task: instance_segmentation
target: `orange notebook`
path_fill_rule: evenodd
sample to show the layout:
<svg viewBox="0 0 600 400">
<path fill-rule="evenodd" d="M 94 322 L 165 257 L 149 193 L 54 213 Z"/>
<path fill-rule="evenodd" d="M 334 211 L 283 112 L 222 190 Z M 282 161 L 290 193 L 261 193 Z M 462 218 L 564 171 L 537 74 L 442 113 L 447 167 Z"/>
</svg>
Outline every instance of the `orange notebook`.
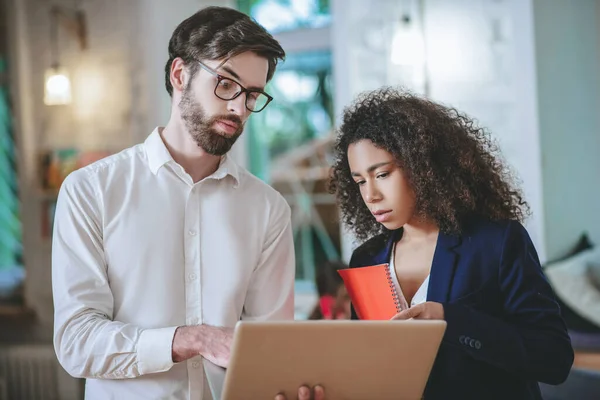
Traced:
<svg viewBox="0 0 600 400">
<path fill-rule="evenodd" d="M 372 266 L 345 269 L 337 270 L 343 280 L 357 315 L 362 320 L 388 320 L 401 311 L 398 295 L 390 273 L 388 264 L 380 264 Z"/>
</svg>

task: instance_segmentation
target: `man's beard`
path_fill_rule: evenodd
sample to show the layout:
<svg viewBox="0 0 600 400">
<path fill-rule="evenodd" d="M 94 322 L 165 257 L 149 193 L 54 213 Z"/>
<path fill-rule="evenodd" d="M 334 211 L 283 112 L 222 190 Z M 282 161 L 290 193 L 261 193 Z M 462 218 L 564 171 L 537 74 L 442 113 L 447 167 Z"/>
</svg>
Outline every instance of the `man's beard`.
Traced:
<svg viewBox="0 0 600 400">
<path fill-rule="evenodd" d="M 222 156 L 228 152 L 241 134 L 243 130 L 243 125 L 241 119 L 236 115 L 231 114 L 207 118 L 204 110 L 200 104 L 196 102 L 193 96 L 192 90 L 189 86 L 184 89 L 179 106 L 180 112 L 186 128 L 197 145 L 211 155 Z M 217 121 L 222 121 L 225 120 L 235 123 L 239 128 L 229 136 L 224 133 L 218 131 L 213 127 Z"/>
</svg>

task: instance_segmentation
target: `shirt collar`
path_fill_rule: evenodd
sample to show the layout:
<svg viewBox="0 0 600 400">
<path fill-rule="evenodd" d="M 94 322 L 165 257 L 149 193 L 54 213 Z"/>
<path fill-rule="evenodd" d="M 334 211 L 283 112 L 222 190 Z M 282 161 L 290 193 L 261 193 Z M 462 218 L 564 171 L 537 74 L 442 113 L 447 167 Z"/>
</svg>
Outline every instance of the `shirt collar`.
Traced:
<svg viewBox="0 0 600 400">
<path fill-rule="evenodd" d="M 158 173 L 159 169 L 170 161 L 174 161 L 172 157 L 165 145 L 160 135 L 158 126 L 148 137 L 145 141 L 144 144 L 150 170 L 155 175 Z"/>
<path fill-rule="evenodd" d="M 150 170 L 155 175 L 157 174 L 161 167 L 170 162 L 170 161 L 175 162 L 165 145 L 159 131 L 158 126 L 148 137 L 145 141 L 144 144 Z M 237 165 L 228 155 L 224 155 L 221 159 L 218 169 L 209 177 L 215 179 L 222 179 L 229 175 L 233 177 L 235 181 L 234 187 L 239 186 L 239 170 Z"/>
<path fill-rule="evenodd" d="M 237 164 L 234 162 L 230 156 L 226 154 L 226 155 L 222 156 L 219 166 L 215 172 L 209 177 L 220 180 L 224 178 L 229 175 L 234 178 L 235 183 L 234 184 L 234 188 L 237 188 L 239 184 L 239 172 Z"/>
</svg>

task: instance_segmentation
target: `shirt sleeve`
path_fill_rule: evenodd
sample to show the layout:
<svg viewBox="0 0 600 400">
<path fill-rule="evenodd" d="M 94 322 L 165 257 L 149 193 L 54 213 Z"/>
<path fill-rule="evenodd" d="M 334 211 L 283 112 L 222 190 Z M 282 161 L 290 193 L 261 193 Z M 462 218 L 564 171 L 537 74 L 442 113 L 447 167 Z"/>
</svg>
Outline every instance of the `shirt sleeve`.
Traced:
<svg viewBox="0 0 600 400">
<path fill-rule="evenodd" d="M 294 297 L 295 259 L 291 219 L 291 210 L 283 198 L 279 198 L 277 209 L 272 213 L 267 235 L 258 264 L 253 273 L 245 301 L 241 320 L 294 320 Z"/>
<path fill-rule="evenodd" d="M 173 366 L 172 355 L 172 343 L 176 327 L 148 329 L 113 320 L 113 297 L 107 275 L 107 267 L 103 247 L 103 233 L 101 199 L 97 178 L 85 168 L 69 175 L 61 187 L 56 208 L 52 248 L 52 284 L 55 313 L 54 330 L 54 345 L 57 356 L 64 369 L 73 377 L 103 379 L 117 379 L 134 378 L 141 375 L 169 370 Z"/>
</svg>

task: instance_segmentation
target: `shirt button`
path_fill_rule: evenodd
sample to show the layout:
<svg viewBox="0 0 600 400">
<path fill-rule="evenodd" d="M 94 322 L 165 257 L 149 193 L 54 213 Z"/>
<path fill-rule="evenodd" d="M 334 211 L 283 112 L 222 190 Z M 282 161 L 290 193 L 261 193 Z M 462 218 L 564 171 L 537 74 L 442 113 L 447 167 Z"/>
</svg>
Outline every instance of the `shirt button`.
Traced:
<svg viewBox="0 0 600 400">
<path fill-rule="evenodd" d="M 196 235 L 196 231 L 195 230 L 191 230 L 187 233 L 189 233 L 189 235 L 194 236 Z"/>
<path fill-rule="evenodd" d="M 189 279 L 191 280 L 195 280 L 196 278 L 196 274 L 192 273 L 189 274 Z"/>
<path fill-rule="evenodd" d="M 192 367 L 195 369 L 199 368 L 199 363 L 198 361 L 194 361 L 192 364 Z"/>
</svg>

